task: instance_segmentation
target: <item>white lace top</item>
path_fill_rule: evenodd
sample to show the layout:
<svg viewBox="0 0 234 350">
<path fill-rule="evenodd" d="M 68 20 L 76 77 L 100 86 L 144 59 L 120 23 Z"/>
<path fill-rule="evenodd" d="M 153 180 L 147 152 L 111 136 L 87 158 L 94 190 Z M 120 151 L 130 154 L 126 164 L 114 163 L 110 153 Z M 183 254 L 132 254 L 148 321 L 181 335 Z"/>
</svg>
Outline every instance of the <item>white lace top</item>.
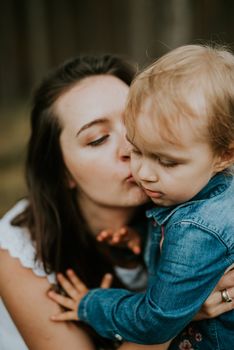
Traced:
<svg viewBox="0 0 234 350">
<path fill-rule="evenodd" d="M 28 230 L 18 227 L 12 226 L 10 223 L 12 219 L 24 209 L 27 204 L 27 200 L 22 200 L 15 205 L 0 221 L 0 248 L 8 250 L 10 255 L 15 258 L 18 258 L 24 267 L 32 269 L 36 276 L 46 276 L 51 284 L 55 281 L 55 277 L 53 274 L 49 275 L 46 274 L 40 262 L 35 262 L 35 248 L 30 238 Z M 27 348 L 23 340 L 17 330 L 1 299 L 0 300 L 0 350 L 26 350 Z"/>
<path fill-rule="evenodd" d="M 27 204 L 27 200 L 22 200 L 15 205 L 0 221 L 0 248 L 8 250 L 9 254 L 13 257 L 19 259 L 21 263 L 25 268 L 30 268 L 38 276 L 47 277 L 51 284 L 55 282 L 55 274 L 46 274 L 44 270 L 41 262 L 37 261 L 35 263 L 35 247 L 30 237 L 28 230 L 24 228 L 13 226 L 10 224 L 11 220 L 25 208 Z M 28 349 L 14 324 L 3 303 L 0 297 L 0 350 L 26 350 Z M 132 289 L 143 289 L 146 284 L 146 272 L 140 267 L 130 270 L 118 267 L 116 271 L 117 274 L 122 281 Z"/>
</svg>

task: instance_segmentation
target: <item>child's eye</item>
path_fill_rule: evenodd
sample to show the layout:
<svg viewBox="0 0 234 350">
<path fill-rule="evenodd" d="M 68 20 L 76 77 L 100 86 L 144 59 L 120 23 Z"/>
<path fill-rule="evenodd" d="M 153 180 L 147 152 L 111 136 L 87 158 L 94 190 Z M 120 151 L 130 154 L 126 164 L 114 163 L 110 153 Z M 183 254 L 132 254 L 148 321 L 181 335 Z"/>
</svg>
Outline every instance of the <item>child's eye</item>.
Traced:
<svg viewBox="0 0 234 350">
<path fill-rule="evenodd" d="M 88 145 L 94 147 L 102 144 L 109 136 L 110 135 L 105 135 L 95 140 L 90 142 L 89 144 L 88 142 Z"/>
<path fill-rule="evenodd" d="M 175 167 L 180 163 L 174 162 L 176 161 L 172 161 L 160 160 L 159 158 L 159 163 L 164 167 Z"/>
</svg>

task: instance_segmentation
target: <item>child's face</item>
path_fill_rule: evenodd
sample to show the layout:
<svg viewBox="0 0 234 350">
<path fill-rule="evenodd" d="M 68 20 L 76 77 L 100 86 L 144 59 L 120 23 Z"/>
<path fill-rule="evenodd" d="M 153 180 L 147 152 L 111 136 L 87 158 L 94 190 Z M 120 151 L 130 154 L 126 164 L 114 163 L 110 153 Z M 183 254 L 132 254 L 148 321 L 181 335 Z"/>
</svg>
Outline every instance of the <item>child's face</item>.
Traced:
<svg viewBox="0 0 234 350">
<path fill-rule="evenodd" d="M 160 135 L 160 126 L 154 127 L 157 119 L 152 117 L 152 111 L 148 111 L 144 108 L 141 115 L 135 120 L 136 124 L 133 130 L 128 127 L 127 134 L 128 139 L 133 142 L 133 146 L 131 150 L 131 167 L 132 173 L 139 185 L 152 200 L 156 204 L 160 206 L 169 206 L 185 202 L 189 200 L 193 197 L 207 184 L 210 179 L 216 172 L 217 159 L 214 155 L 209 144 L 196 136 L 193 128 L 187 124 L 180 129 L 179 139 L 181 140 L 177 144 L 171 143 Z"/>
</svg>

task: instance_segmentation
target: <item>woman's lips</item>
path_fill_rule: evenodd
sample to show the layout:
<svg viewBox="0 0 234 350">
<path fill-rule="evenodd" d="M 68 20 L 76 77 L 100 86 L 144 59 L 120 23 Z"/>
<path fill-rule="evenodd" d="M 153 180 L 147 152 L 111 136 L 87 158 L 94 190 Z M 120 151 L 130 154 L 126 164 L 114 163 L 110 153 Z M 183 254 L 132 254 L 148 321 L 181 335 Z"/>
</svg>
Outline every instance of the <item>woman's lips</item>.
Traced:
<svg viewBox="0 0 234 350">
<path fill-rule="evenodd" d="M 127 182 L 132 183 L 136 183 L 136 182 L 133 176 L 131 175 L 129 175 L 126 179 Z"/>
<path fill-rule="evenodd" d="M 163 195 L 163 193 L 158 191 L 152 191 L 148 189 L 144 188 L 143 189 L 147 195 L 148 196 L 152 198 L 161 198 Z"/>
</svg>

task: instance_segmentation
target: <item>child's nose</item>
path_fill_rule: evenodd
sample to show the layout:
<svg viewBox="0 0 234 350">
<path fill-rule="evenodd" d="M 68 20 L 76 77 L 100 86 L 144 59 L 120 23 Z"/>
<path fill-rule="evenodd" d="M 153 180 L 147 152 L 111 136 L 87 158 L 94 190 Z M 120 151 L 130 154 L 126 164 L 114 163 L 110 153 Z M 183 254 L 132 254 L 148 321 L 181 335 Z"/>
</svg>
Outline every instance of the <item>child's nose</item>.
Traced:
<svg viewBox="0 0 234 350">
<path fill-rule="evenodd" d="M 154 172 L 152 170 L 150 164 L 149 165 L 146 161 L 145 163 L 141 165 L 138 171 L 138 176 L 141 181 L 148 182 L 157 182 L 158 180 L 158 175 Z"/>
</svg>

